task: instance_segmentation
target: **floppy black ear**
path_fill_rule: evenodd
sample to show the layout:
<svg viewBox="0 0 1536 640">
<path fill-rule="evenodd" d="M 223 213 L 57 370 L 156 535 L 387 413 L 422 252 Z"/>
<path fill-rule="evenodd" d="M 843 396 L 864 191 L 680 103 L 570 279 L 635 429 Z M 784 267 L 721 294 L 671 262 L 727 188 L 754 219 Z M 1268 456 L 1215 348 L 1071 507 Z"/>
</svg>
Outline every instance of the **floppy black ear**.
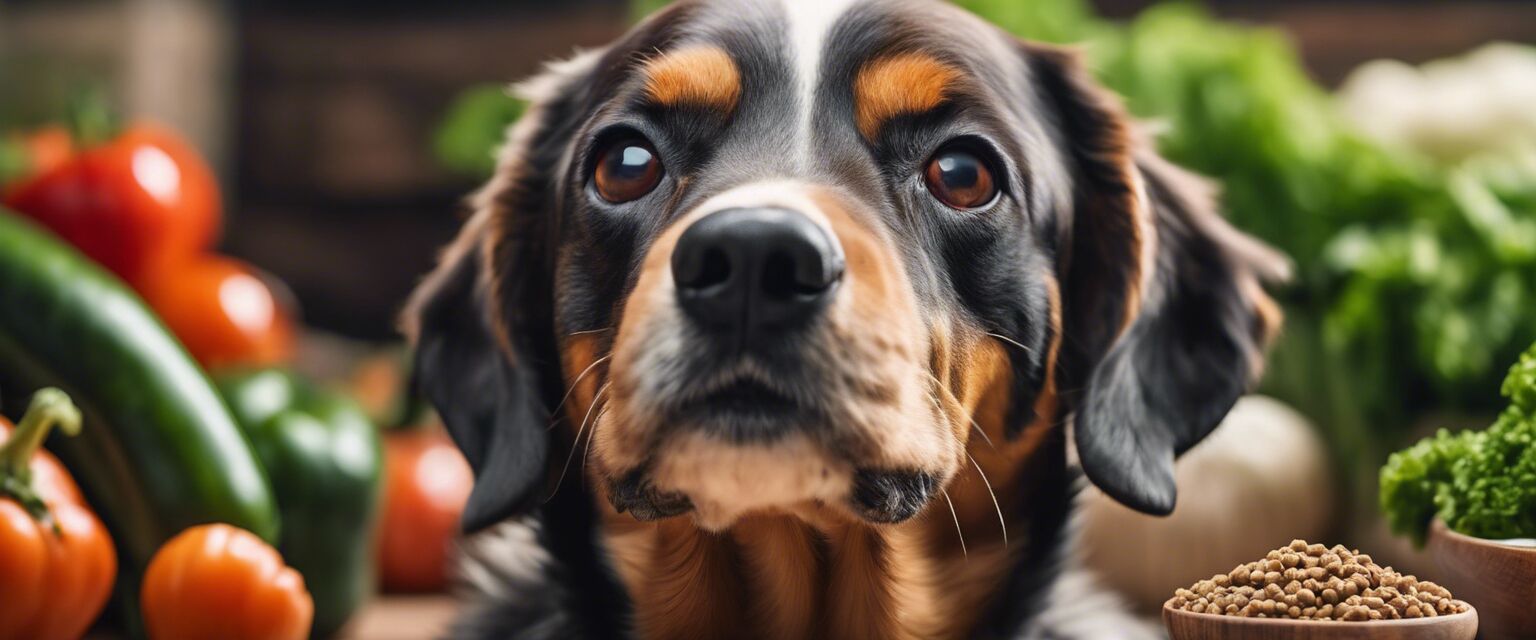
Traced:
<svg viewBox="0 0 1536 640">
<path fill-rule="evenodd" d="M 1099 488 L 1127 506 L 1152 514 L 1169 514 L 1175 505 L 1174 459 L 1214 429 L 1238 399 L 1260 377 L 1265 348 L 1279 325 L 1279 311 L 1260 286 L 1260 279 L 1284 279 L 1289 267 L 1284 257 L 1231 227 L 1216 211 L 1214 190 L 1204 181 L 1162 160 L 1135 134 L 1118 101 L 1094 84 L 1070 51 L 1031 46 L 1031 70 L 1056 112 L 1075 181 L 1068 247 L 1061 264 L 1065 274 L 1063 368 L 1070 389 L 1079 390 L 1068 402 L 1075 414 L 1074 435 L 1083 471 Z"/>
<path fill-rule="evenodd" d="M 537 373 L 529 365 L 525 349 L 505 350 L 495 338 L 482 250 L 478 246 L 454 247 L 441 267 L 420 288 L 412 312 L 416 321 L 414 371 L 415 386 L 434 405 L 459 448 L 463 451 L 475 473 L 475 484 L 461 521 L 466 532 L 479 531 L 529 507 L 542 483 L 548 442 L 546 426 L 550 415 L 544 404 Z M 472 223 L 465 233 L 481 231 Z"/>
<path fill-rule="evenodd" d="M 555 224 L 552 208 L 554 173 L 568 141 L 584 79 L 595 64 L 596 53 L 554 66 L 524 87 L 532 104 L 510 133 L 493 179 L 471 200 L 474 212 L 437 267 L 415 291 L 403 317 L 404 330 L 415 346 L 413 379 L 416 387 L 434 406 L 475 472 L 475 484 L 462 519 L 464 531 L 472 533 L 536 506 L 546 475 L 551 389 L 558 393 L 560 380 L 552 327 L 551 239 Z"/>
</svg>

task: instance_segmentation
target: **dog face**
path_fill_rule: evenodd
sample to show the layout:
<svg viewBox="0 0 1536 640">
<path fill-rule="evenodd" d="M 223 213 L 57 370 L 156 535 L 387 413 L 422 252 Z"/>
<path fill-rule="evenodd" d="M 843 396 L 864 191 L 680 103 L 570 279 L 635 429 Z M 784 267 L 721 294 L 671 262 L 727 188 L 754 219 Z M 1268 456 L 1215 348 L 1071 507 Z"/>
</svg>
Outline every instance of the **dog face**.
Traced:
<svg viewBox="0 0 1536 640">
<path fill-rule="evenodd" d="M 1284 263 L 1224 224 L 1193 180 L 1152 156 L 1130 131 L 1117 103 L 1092 86 L 1066 52 L 1019 43 L 948 4 L 881 0 L 739 1 L 674 4 L 610 47 L 556 67 L 529 88 L 533 106 L 511 135 L 497 177 L 476 197 L 476 214 L 415 298 L 406 323 L 418 346 L 417 377 L 478 473 L 465 524 L 478 529 L 538 502 L 577 462 L 616 510 L 646 521 L 690 513 L 705 528 L 720 529 L 759 509 L 824 513 L 874 523 L 898 523 L 920 512 L 964 465 L 971 439 L 1016 438 L 1071 414 L 1082 468 L 1107 492 L 1137 509 L 1165 513 L 1173 507 L 1172 458 L 1211 430 L 1254 377 L 1276 318 L 1256 279 Z"/>
</svg>

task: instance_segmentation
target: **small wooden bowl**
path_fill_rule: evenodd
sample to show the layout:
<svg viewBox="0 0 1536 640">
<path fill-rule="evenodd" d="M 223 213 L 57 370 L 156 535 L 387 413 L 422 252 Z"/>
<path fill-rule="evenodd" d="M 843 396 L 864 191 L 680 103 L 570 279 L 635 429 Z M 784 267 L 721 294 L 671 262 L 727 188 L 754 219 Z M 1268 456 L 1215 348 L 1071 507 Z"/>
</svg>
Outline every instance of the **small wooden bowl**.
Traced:
<svg viewBox="0 0 1536 640">
<path fill-rule="evenodd" d="M 1511 546 L 1464 535 L 1451 530 L 1437 518 L 1431 526 L 1427 548 L 1441 570 L 1441 584 L 1450 589 L 1456 598 L 1472 603 L 1483 613 L 1482 630 L 1486 638 L 1536 638 L 1536 549 Z"/>
<path fill-rule="evenodd" d="M 1173 608 L 1166 603 L 1161 613 L 1171 640 L 1474 640 L 1478 630 L 1478 615 L 1474 607 L 1462 613 L 1441 617 L 1360 622 L 1317 621 L 1268 618 L 1251 618 L 1191 612 Z"/>
</svg>

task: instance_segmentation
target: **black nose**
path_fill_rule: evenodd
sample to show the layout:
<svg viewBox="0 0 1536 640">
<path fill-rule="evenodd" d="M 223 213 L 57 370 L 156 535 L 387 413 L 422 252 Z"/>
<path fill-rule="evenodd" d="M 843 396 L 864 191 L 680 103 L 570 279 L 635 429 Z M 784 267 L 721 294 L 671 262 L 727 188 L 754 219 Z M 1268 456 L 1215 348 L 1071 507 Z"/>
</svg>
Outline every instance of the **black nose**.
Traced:
<svg viewBox="0 0 1536 640">
<path fill-rule="evenodd" d="M 672 267 L 680 304 L 694 321 L 713 330 L 729 332 L 742 340 L 761 332 L 792 328 L 814 317 L 830 300 L 845 268 L 841 247 L 830 234 L 803 214 L 779 208 L 738 208 L 714 212 L 693 223 L 680 237 L 672 256 Z"/>
</svg>

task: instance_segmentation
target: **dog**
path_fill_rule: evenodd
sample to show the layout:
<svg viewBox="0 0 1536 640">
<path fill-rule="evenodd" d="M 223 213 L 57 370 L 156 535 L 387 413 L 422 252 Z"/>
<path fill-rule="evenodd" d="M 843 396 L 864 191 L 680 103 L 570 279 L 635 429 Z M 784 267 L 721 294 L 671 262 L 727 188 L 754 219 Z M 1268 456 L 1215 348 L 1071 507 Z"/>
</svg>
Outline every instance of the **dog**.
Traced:
<svg viewBox="0 0 1536 640">
<path fill-rule="evenodd" d="M 1175 508 L 1174 459 L 1210 431 L 1260 375 L 1265 350 L 1281 319 L 1261 284 L 1285 276 L 1285 258 L 1226 224 L 1206 183 L 1160 159 L 1114 97 L 1094 83 L 1072 51 L 1019 41 L 958 7 L 919 0 L 683 0 L 647 19 L 610 46 L 555 64 L 521 88 L 531 105 L 510 132 L 493 179 L 471 199 L 472 217 L 409 302 L 403 327 L 416 348 L 414 380 L 438 411 L 477 475 L 462 523 L 473 534 L 465 576 L 482 593 L 452 634 L 468 638 L 936 638 L 1100 637 L 1130 631 L 1072 570 L 1072 507 L 1082 477 L 1130 508 L 1163 515 Z"/>
</svg>

